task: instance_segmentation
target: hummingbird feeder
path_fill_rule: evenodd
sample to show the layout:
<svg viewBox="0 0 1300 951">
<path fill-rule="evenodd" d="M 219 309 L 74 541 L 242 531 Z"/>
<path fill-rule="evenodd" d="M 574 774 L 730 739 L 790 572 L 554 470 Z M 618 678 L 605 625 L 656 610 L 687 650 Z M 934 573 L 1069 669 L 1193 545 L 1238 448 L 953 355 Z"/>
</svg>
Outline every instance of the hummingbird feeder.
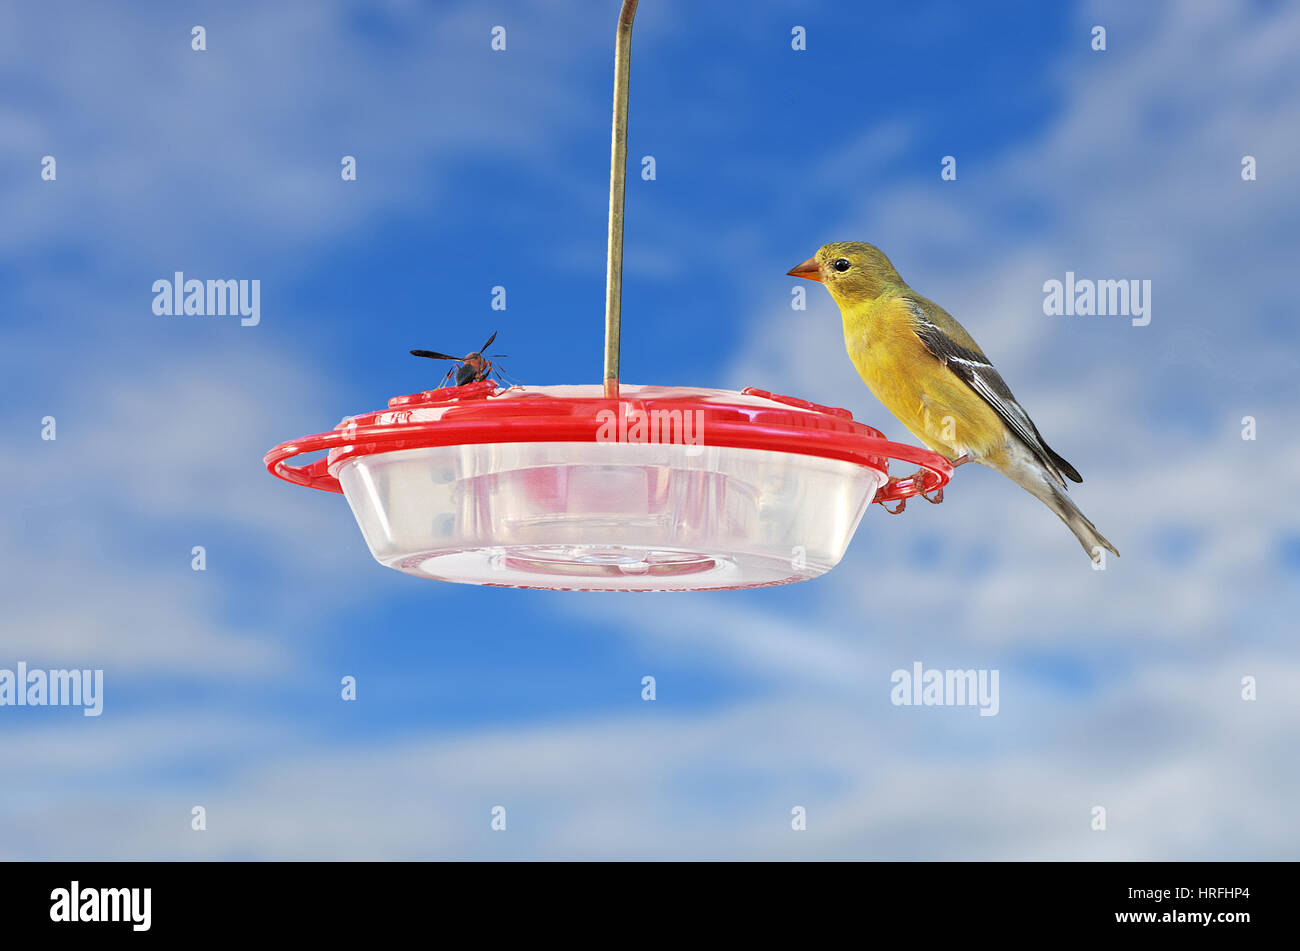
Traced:
<svg viewBox="0 0 1300 951">
<path fill-rule="evenodd" d="M 487 379 L 390 399 L 387 409 L 346 418 L 331 431 L 280 444 L 264 457 L 268 471 L 287 482 L 344 494 L 374 557 L 382 564 L 419 577 L 473 584 L 552 589 L 642 591 L 731 589 L 783 584 L 815 578 L 837 565 L 868 506 L 938 491 L 952 475 L 949 461 L 927 449 L 886 441 L 880 432 L 853 419 L 850 412 L 752 388 L 742 391 L 621 384 L 619 375 L 623 219 L 630 39 L 637 0 L 623 0 L 616 43 L 603 384 L 503 388 Z M 920 466 L 916 475 L 898 480 L 887 475 L 891 457 Z M 324 450 L 326 455 L 307 465 L 289 465 L 295 456 Z"/>
</svg>

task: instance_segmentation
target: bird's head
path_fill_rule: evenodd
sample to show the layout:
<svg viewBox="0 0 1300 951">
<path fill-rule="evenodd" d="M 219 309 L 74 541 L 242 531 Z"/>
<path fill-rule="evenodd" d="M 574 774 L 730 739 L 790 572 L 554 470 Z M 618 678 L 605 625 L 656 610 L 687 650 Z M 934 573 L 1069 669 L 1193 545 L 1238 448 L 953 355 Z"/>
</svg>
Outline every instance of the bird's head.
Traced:
<svg viewBox="0 0 1300 951">
<path fill-rule="evenodd" d="M 834 242 L 821 247 L 813 257 L 787 272 L 790 275 L 823 283 L 839 305 L 843 306 L 877 299 L 889 288 L 906 286 L 888 258 L 875 246 L 862 242 Z"/>
</svg>

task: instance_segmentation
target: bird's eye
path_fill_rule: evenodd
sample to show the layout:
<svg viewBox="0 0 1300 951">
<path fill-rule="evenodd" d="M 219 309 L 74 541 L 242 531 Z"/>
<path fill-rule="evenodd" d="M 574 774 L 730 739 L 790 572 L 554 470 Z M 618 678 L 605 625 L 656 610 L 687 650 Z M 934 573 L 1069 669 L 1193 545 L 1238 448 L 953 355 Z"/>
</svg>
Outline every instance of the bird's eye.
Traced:
<svg viewBox="0 0 1300 951">
<path fill-rule="evenodd" d="M 833 263 L 834 270 L 841 272 L 847 271 L 851 266 L 851 262 L 845 258 L 838 258 Z"/>
</svg>

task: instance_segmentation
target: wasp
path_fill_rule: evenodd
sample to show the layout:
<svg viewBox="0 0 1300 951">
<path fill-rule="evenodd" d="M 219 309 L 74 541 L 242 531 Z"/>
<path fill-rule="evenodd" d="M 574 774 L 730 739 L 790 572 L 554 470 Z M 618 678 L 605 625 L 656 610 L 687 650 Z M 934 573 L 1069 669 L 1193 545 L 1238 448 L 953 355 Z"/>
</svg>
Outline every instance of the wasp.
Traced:
<svg viewBox="0 0 1300 951">
<path fill-rule="evenodd" d="M 493 354 L 490 358 L 483 353 L 493 344 L 498 332 L 494 332 L 479 350 L 468 354 L 463 357 L 458 357 L 435 351 L 415 349 L 409 351 L 412 355 L 433 359 L 453 361 L 457 365 L 449 368 L 437 388 L 441 388 L 447 384 L 449 380 L 454 380 L 453 386 L 459 386 L 488 379 L 492 374 L 508 384 L 513 383 L 492 363 L 493 359 L 509 358 L 504 354 Z"/>
</svg>

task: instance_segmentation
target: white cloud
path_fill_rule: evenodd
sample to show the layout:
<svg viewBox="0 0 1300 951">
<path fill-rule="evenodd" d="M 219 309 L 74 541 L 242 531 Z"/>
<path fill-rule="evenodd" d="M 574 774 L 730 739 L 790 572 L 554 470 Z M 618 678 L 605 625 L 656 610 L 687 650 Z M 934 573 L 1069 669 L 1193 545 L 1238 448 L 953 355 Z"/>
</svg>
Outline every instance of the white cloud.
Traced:
<svg viewBox="0 0 1300 951">
<path fill-rule="evenodd" d="M 1300 668 L 1273 666 L 1257 702 L 1237 698 L 1238 667 L 1217 665 L 1201 672 L 1158 665 L 1131 679 L 1112 682 L 1083 704 L 1003 673 L 1003 715 L 982 719 L 971 709 L 890 707 L 886 680 L 863 685 L 855 704 L 817 698 L 763 699 L 716 712 L 675 715 L 649 703 L 639 716 L 464 733 L 456 736 L 299 752 L 303 738 L 272 723 L 259 725 L 258 758 L 221 775 L 172 781 L 150 793 L 100 792 L 92 802 L 74 788 L 34 776 L 25 786 L 42 794 L 8 804 L 0 816 L 8 857 L 183 858 L 799 858 L 1177 859 L 1287 857 L 1300 845 L 1283 789 L 1294 788 L 1298 775 L 1289 759 L 1266 762 L 1257 753 L 1294 743 Z M 203 721 L 150 748 L 137 741 L 157 733 L 156 725 L 104 720 L 104 734 L 0 740 L 5 762 L 48 760 L 42 751 L 57 745 L 62 768 L 76 770 L 90 785 L 108 783 L 160 757 L 185 756 L 185 731 L 222 757 L 246 725 Z M 65 835 L 31 844 L 8 833 L 57 821 Z M 190 831 L 188 810 L 195 803 L 208 809 L 208 832 Z M 808 831 L 790 830 L 790 809 L 799 804 L 808 810 Z M 1107 809 L 1108 831 L 1092 832 L 1088 825 L 1095 804 Z M 507 832 L 490 831 L 490 809 L 507 808 Z M 88 751 L 88 743 L 103 744 L 111 757 Z"/>
</svg>

